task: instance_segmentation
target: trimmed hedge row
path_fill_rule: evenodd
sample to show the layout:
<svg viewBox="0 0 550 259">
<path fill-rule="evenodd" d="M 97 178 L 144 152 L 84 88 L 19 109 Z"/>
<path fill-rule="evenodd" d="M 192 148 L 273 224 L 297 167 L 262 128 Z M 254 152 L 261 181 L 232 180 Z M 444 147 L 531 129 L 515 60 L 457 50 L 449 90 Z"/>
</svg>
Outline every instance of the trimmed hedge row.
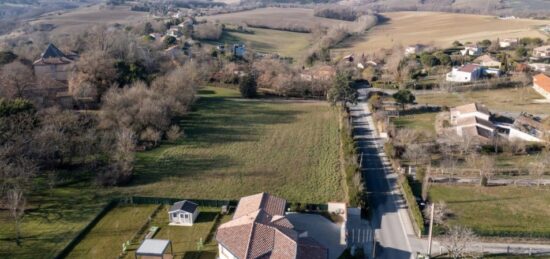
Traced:
<svg viewBox="0 0 550 259">
<path fill-rule="evenodd" d="M 59 252 L 53 257 L 57 259 L 65 258 L 71 251 L 85 236 L 109 211 L 115 207 L 118 203 L 118 199 L 113 199 L 88 223 L 72 240 L 68 242 L 66 246 Z"/>
<path fill-rule="evenodd" d="M 420 233 L 420 234 L 424 234 L 425 232 L 425 226 L 423 216 L 416 201 L 414 194 L 413 194 L 411 186 L 409 180 L 406 176 L 400 174 L 399 178 L 399 182 L 400 184 L 407 204 L 410 209 L 414 222 L 417 226 Z"/>
<path fill-rule="evenodd" d="M 353 138 L 353 133 L 350 124 L 350 118 L 347 111 L 342 111 L 341 121 L 342 127 L 340 131 L 340 137 L 342 145 L 341 144 L 343 155 L 344 169 L 346 184 L 348 188 L 348 199 L 350 207 L 361 207 L 366 208 L 366 201 L 363 180 L 361 177 L 360 165 L 357 161 L 359 157 L 357 153 L 357 148 L 356 143 Z"/>
</svg>

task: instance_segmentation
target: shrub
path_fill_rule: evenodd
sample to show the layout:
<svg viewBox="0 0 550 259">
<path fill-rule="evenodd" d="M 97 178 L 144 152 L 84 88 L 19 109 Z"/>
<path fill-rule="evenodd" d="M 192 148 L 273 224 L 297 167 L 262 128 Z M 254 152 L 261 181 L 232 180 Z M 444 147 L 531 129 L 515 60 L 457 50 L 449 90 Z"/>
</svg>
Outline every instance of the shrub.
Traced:
<svg viewBox="0 0 550 259">
<path fill-rule="evenodd" d="M 411 213 L 415 223 L 417 226 L 420 233 L 424 233 L 425 231 L 424 219 L 417 203 L 410 184 L 409 180 L 406 176 L 402 175 L 399 177 L 399 181 L 402 188 L 403 194 L 407 203 L 407 204 L 411 211 Z"/>
<path fill-rule="evenodd" d="M 9 51 L 0 51 L 0 65 L 4 65 L 12 62 L 18 57 L 13 52 Z"/>
<path fill-rule="evenodd" d="M 166 132 L 166 136 L 169 141 L 174 141 L 178 139 L 183 136 L 183 133 L 178 125 L 172 125 L 168 131 Z"/>
<path fill-rule="evenodd" d="M 239 84 L 239 89 L 242 97 L 247 98 L 251 98 L 256 97 L 257 93 L 257 83 L 255 77 L 252 75 L 247 75 L 243 77 L 242 77 Z"/>
</svg>

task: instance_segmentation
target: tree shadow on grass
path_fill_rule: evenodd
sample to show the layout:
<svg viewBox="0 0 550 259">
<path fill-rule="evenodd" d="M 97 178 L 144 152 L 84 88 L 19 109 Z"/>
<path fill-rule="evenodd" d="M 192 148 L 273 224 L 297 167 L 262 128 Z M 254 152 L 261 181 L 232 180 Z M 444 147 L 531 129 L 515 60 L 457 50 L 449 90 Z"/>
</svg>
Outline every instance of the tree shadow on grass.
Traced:
<svg viewBox="0 0 550 259">
<path fill-rule="evenodd" d="M 197 223 L 210 222 L 214 221 L 216 217 L 219 213 L 215 212 L 208 211 L 206 212 L 200 212 L 194 223 L 196 224 Z"/>
<path fill-rule="evenodd" d="M 215 259 L 217 254 L 216 252 L 208 251 L 186 251 L 182 258 L 185 259 Z"/>
</svg>

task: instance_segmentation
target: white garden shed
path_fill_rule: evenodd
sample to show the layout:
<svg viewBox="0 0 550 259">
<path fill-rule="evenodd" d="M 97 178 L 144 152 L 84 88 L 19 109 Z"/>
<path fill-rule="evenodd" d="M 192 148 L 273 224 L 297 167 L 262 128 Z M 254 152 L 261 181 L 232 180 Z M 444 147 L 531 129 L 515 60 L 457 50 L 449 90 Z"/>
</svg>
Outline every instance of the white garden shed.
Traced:
<svg viewBox="0 0 550 259">
<path fill-rule="evenodd" d="M 184 201 L 179 201 L 173 204 L 170 208 L 168 213 L 169 215 L 169 225 L 180 226 L 192 226 L 199 214 L 198 204 L 186 200 L 182 200 Z"/>
</svg>

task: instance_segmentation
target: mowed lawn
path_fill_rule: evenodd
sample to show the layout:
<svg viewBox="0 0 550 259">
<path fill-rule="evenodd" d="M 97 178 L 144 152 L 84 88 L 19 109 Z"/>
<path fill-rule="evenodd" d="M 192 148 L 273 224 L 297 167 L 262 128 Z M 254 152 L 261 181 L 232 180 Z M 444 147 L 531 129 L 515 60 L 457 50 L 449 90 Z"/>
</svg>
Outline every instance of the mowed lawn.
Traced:
<svg viewBox="0 0 550 259">
<path fill-rule="evenodd" d="M 17 245 L 14 238 L 15 234 L 14 222 L 7 210 L 0 210 L 0 258 L 52 258 L 95 216 L 106 203 L 105 195 L 108 191 L 91 188 L 90 183 L 82 182 L 66 187 L 59 187 L 52 190 L 41 190 L 33 194 L 28 200 L 25 215 L 22 220 L 21 227 L 21 246 Z"/>
<path fill-rule="evenodd" d="M 430 198 L 435 201 L 445 201 L 454 215 L 449 222 L 452 224 L 458 224 L 467 226 L 477 231 L 486 232 L 531 233 L 543 233 L 550 236 L 550 221 L 547 216 L 550 215 L 550 190 L 543 188 L 540 189 L 535 187 L 530 188 L 506 186 L 496 187 L 460 186 L 453 186 L 433 185 L 430 190 Z"/>
<path fill-rule="evenodd" d="M 201 91 L 201 97 L 196 106 L 196 110 L 180 122 L 186 136 L 176 143 L 163 145 L 150 151 L 139 153 L 135 168 L 136 176 L 131 187 L 125 187 L 123 191 L 133 194 L 172 197 L 218 199 L 237 199 L 242 196 L 263 192 L 268 192 L 292 201 L 320 203 L 330 201 L 344 201 L 343 179 L 338 160 L 339 148 L 337 110 L 325 102 L 307 101 L 290 101 L 278 99 L 264 99 L 250 100 L 240 99 L 237 91 L 224 88 L 207 88 Z"/>
<path fill-rule="evenodd" d="M 484 104 L 493 112 L 526 112 L 534 114 L 550 114 L 550 104 L 546 103 L 535 103 L 535 100 L 540 100 L 544 98 L 529 87 L 514 89 L 516 88 L 512 88 L 459 92 L 450 93 L 446 92 L 437 92 L 426 94 L 420 94 L 416 95 L 416 101 L 420 104 L 432 104 L 452 107 L 473 102 L 478 102 Z"/>
<path fill-rule="evenodd" d="M 221 40 L 216 43 L 225 44 L 245 43 L 250 48 L 256 51 L 264 53 L 277 54 L 286 57 L 291 57 L 295 59 L 300 59 L 304 54 L 310 45 L 311 37 L 310 33 L 301 33 L 277 30 L 254 28 L 248 28 L 254 33 L 244 33 L 232 31 L 230 32 L 224 32 Z"/>
<path fill-rule="evenodd" d="M 437 113 L 420 113 L 422 114 L 406 115 L 400 116 L 392 120 L 396 127 L 400 129 L 401 128 L 412 129 L 420 131 L 428 137 L 435 137 L 436 132 L 435 131 L 435 120 Z"/>
<path fill-rule="evenodd" d="M 122 252 L 122 244 L 131 238 L 147 220 L 148 216 L 154 211 L 156 205 L 127 205 L 115 207 L 104 216 L 75 248 L 70 253 L 66 258 L 114 258 Z"/>
</svg>

